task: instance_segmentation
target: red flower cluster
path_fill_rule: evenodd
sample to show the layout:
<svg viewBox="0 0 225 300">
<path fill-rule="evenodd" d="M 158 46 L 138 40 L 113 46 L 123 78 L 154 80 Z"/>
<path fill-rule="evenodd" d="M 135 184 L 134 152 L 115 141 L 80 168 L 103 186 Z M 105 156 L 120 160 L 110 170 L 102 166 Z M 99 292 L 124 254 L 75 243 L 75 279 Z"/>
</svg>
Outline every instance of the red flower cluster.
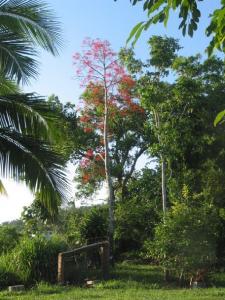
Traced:
<svg viewBox="0 0 225 300">
<path fill-rule="evenodd" d="M 83 129 L 85 133 L 90 133 L 94 130 L 92 128 L 88 127 L 84 127 L 84 129 Z"/>
<path fill-rule="evenodd" d="M 91 119 L 90 116 L 84 115 L 80 117 L 80 122 L 85 123 L 89 121 Z"/>
<path fill-rule="evenodd" d="M 84 175 L 83 173 L 82 179 L 83 183 L 88 183 L 89 182 L 91 177 L 90 174 L 86 173 Z"/>
<path fill-rule="evenodd" d="M 109 85 L 113 84 L 121 79 L 122 76 L 124 76 L 125 72 L 124 68 L 118 63 L 117 58 L 117 54 L 112 50 L 109 42 L 98 39 L 92 40 L 90 38 L 86 38 L 83 42 L 82 49 L 82 53 L 75 53 L 73 56 L 74 65 L 76 66 L 76 73 L 78 77 L 82 79 L 81 81 L 81 85 L 85 86 L 91 81 L 97 82 L 101 82 L 105 81 Z"/>
<path fill-rule="evenodd" d="M 86 155 L 87 158 L 93 158 L 94 154 L 94 151 L 92 149 L 88 149 L 90 150 L 87 150 Z"/>
</svg>

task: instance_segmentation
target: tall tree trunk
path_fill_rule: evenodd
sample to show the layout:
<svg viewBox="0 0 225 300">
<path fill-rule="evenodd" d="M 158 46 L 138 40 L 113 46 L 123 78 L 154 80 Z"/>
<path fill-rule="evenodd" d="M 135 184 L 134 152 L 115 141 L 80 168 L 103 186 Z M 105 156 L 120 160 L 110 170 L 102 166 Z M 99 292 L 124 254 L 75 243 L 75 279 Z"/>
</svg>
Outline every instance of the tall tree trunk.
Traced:
<svg viewBox="0 0 225 300">
<path fill-rule="evenodd" d="M 162 154 L 161 157 L 161 182 L 162 198 L 163 211 L 164 217 L 167 209 L 167 201 L 166 184 L 166 163 L 164 158 Z"/>
<path fill-rule="evenodd" d="M 160 155 L 161 165 L 161 187 L 162 199 L 163 215 L 163 219 L 165 223 L 165 219 L 167 207 L 167 201 L 166 182 L 166 162 L 165 158 L 163 154 Z M 164 270 L 164 279 L 167 283 L 169 280 L 169 271 L 166 267 Z M 156 112 L 155 115 L 156 125 L 159 129 L 160 123 L 160 119 L 158 114 Z M 158 136 L 158 140 L 161 145 L 161 139 L 159 135 Z M 166 255 L 165 258 L 166 260 Z"/>
<path fill-rule="evenodd" d="M 114 242 L 114 193 L 111 175 L 110 164 L 109 150 L 108 131 L 108 100 L 107 87 L 105 82 L 105 99 L 104 120 L 104 136 L 105 156 L 105 171 L 106 181 L 108 193 L 109 219 L 108 234 L 108 235 L 110 250 L 110 256 L 111 262 L 113 262 Z"/>
<path fill-rule="evenodd" d="M 164 221 L 165 223 L 165 219 L 167 208 L 167 201 L 166 184 L 166 163 L 165 159 L 162 154 L 161 157 L 161 184 L 162 196 L 163 214 Z M 164 270 L 164 278 L 167 283 L 169 280 L 169 271 L 166 267 Z M 165 254 L 165 258 L 166 260 L 166 256 Z"/>
<path fill-rule="evenodd" d="M 166 162 L 165 158 L 163 154 L 160 154 L 161 172 L 161 184 L 162 202 L 164 218 L 167 208 L 167 201 L 166 184 Z M 155 121 L 155 125 L 158 130 L 160 127 L 160 117 L 158 113 L 154 108 L 153 111 Z M 160 135 L 158 133 L 158 141 L 160 145 L 161 147 L 162 145 L 162 143 Z"/>
</svg>

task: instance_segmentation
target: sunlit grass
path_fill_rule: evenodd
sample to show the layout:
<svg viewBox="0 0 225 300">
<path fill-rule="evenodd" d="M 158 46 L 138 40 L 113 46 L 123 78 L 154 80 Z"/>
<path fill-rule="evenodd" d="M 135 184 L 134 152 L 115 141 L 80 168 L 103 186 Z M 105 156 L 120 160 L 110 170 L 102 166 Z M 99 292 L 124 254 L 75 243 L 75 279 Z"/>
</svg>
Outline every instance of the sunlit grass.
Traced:
<svg viewBox="0 0 225 300">
<path fill-rule="evenodd" d="M 112 274 L 112 279 L 104 282 L 102 281 L 97 283 L 94 287 L 90 288 L 66 286 L 50 285 L 42 283 L 32 289 L 25 292 L 12 294 L 6 291 L 0 292 L 0 299 L 7 300 L 15 299 L 16 300 L 34 299 L 47 300 L 53 299 L 58 300 L 92 300 L 96 299 L 105 300 L 177 300 L 225 300 L 225 288 L 219 287 L 224 285 L 225 274 L 216 274 L 212 280 L 216 281 L 213 284 L 218 287 L 214 287 L 203 289 L 183 289 L 177 288 L 175 284 L 166 285 L 163 279 L 163 272 L 158 267 L 134 265 L 119 265 Z"/>
</svg>

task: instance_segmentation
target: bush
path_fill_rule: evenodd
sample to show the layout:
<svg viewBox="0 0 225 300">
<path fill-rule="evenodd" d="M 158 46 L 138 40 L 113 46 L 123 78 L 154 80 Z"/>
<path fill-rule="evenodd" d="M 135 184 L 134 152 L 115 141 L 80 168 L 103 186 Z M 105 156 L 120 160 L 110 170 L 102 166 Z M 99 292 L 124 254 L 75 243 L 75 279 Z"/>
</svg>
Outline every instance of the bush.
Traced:
<svg viewBox="0 0 225 300">
<path fill-rule="evenodd" d="M 210 266 L 216 262 L 216 236 L 218 221 L 217 223 L 218 217 L 216 211 L 211 205 L 206 204 L 199 206 L 193 206 L 191 207 L 184 203 L 176 203 L 167 215 L 165 221 L 156 226 L 154 242 L 150 242 L 147 246 L 150 257 L 154 258 L 166 268 L 178 271 L 181 274 L 189 276 L 196 273 L 200 269 L 207 270 Z"/>
<path fill-rule="evenodd" d="M 117 199 L 115 207 L 115 217 L 116 221 L 115 236 L 115 244 L 116 256 L 121 259 L 126 256 L 128 257 L 130 251 L 133 258 L 135 251 L 138 259 L 139 253 L 146 239 L 152 240 L 154 236 L 154 227 L 160 221 L 161 202 L 161 198 L 160 181 L 161 183 L 160 173 L 156 170 L 150 169 L 146 167 L 139 172 L 134 174 L 128 182 L 125 195 L 121 197 L 118 191 L 116 197 Z"/>
<path fill-rule="evenodd" d="M 15 247 L 19 240 L 20 236 L 20 235 L 15 227 L 7 225 L 1 225 L 0 228 L 0 255 L 7 252 Z"/>
<path fill-rule="evenodd" d="M 58 253 L 65 251 L 67 247 L 64 241 L 57 237 L 53 237 L 49 240 L 43 237 L 39 236 L 40 237 L 28 238 L 23 238 L 18 245 L 14 248 L 12 252 L 4 256 L 0 257 L 0 269 L 3 273 L 7 269 L 9 281 L 5 280 L 0 281 L 0 285 L 6 285 L 14 283 L 20 283 L 29 284 L 34 283 L 40 281 L 55 282 L 57 277 L 57 263 Z"/>
<path fill-rule="evenodd" d="M 91 208 L 85 212 L 83 218 L 81 219 L 80 230 L 80 234 L 81 236 L 87 244 L 93 243 L 99 241 L 105 240 L 107 236 L 108 224 L 108 211 L 107 206 L 101 206 L 95 206 Z"/>
<path fill-rule="evenodd" d="M 116 246 L 116 252 L 121 258 L 125 255 L 120 254 L 126 253 L 128 254 L 129 252 L 138 254 L 138 252 L 142 247 L 144 242 L 147 238 L 152 239 L 153 237 L 154 227 L 156 222 L 158 218 L 156 211 L 153 206 L 152 202 L 141 198 L 135 198 L 127 199 L 123 202 L 117 203 L 115 212 L 116 222 L 115 238 Z"/>
<path fill-rule="evenodd" d="M 11 260 L 11 256 L 8 254 L 4 254 L 0 256 L 0 287 L 3 288 L 4 288 L 10 285 L 14 285 L 18 284 L 22 282 L 20 278 L 15 272 L 14 264 Z"/>
<path fill-rule="evenodd" d="M 81 222 L 84 212 L 83 213 L 84 208 L 75 208 L 71 207 L 73 208 L 68 208 L 60 211 L 59 218 L 59 224 L 57 225 L 57 229 L 60 234 L 64 236 L 68 244 L 71 249 L 77 248 L 83 244 L 82 238 L 80 232 L 80 226 Z"/>
</svg>

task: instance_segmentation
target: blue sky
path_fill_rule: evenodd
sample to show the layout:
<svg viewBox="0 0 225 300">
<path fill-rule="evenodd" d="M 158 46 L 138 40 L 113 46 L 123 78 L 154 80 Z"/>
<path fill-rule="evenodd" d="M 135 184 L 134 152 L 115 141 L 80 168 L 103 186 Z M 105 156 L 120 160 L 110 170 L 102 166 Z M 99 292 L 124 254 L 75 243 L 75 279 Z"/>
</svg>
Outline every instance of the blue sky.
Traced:
<svg viewBox="0 0 225 300">
<path fill-rule="evenodd" d="M 64 43 L 59 57 L 53 57 L 47 53 L 41 52 L 40 58 L 40 75 L 36 80 L 32 80 L 30 86 L 23 87 L 25 91 L 34 91 L 44 96 L 48 96 L 54 93 L 64 102 L 70 101 L 76 103 L 81 93 L 80 87 L 74 76 L 74 70 L 72 62 L 72 56 L 74 52 L 79 51 L 82 40 L 86 37 L 105 39 L 109 40 L 114 50 L 118 51 L 125 43 L 130 31 L 135 24 L 140 21 L 145 20 L 145 15 L 140 4 L 133 8 L 128 0 L 118 0 L 115 2 L 112 0 L 45 0 L 54 10 L 61 23 L 63 33 Z M 175 13 L 170 19 L 166 29 L 161 24 L 151 28 L 141 36 L 140 40 L 136 44 L 135 51 L 138 57 L 143 59 L 148 57 L 148 50 L 146 42 L 152 35 L 168 35 L 179 39 L 180 43 L 183 48 L 180 53 L 183 55 L 190 55 L 198 53 L 204 54 L 204 51 L 209 40 L 205 36 L 205 27 L 209 22 L 208 16 L 215 8 L 219 6 L 220 0 L 205 0 L 200 6 L 202 14 L 202 18 L 198 30 L 193 38 L 182 36 L 181 32 L 177 30 L 179 23 Z M 33 198 L 29 191 L 22 185 L 18 185 L 7 181 L 6 185 L 8 188 L 9 198 L 0 197 L 0 222 L 14 219 L 19 217 L 23 206 L 29 204 Z"/>
<path fill-rule="evenodd" d="M 59 57 L 55 58 L 48 54 L 42 53 L 41 58 L 40 75 L 38 80 L 32 81 L 31 86 L 24 88 L 29 91 L 35 91 L 43 95 L 49 95 L 53 93 L 59 96 L 62 101 L 69 101 L 76 102 L 81 92 L 79 88 L 79 84 L 74 77 L 74 69 L 72 63 L 72 56 L 74 52 L 79 51 L 82 40 L 86 37 L 105 39 L 109 40 L 115 50 L 119 50 L 125 43 L 131 29 L 138 22 L 145 19 L 145 15 L 142 11 L 141 4 L 133 7 L 128 0 L 117 0 L 117 2 L 110 0 L 46 0 L 55 11 L 62 24 L 63 35 L 65 42 Z M 172 36 L 179 39 L 183 48 L 181 51 L 182 55 L 189 55 L 199 52 L 203 53 L 208 41 L 204 34 L 205 26 L 208 22 L 208 15 L 219 2 L 218 0 L 207 0 L 202 5 L 202 20 L 197 33 L 192 39 L 188 37 L 183 38 L 181 32 L 177 30 L 179 22 L 175 16 L 170 18 L 168 29 L 163 27 L 161 24 L 153 27 L 141 37 L 136 46 L 135 50 L 139 58 L 147 57 L 148 53 L 146 42 L 150 36 L 155 34 Z"/>
</svg>

